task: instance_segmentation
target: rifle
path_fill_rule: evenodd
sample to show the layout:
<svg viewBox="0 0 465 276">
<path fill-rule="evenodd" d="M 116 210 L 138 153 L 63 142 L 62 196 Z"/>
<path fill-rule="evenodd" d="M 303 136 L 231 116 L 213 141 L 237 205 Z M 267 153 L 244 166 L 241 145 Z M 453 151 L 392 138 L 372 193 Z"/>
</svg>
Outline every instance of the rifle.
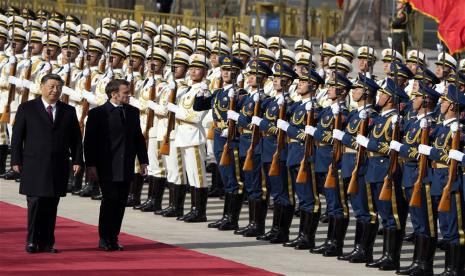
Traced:
<svg viewBox="0 0 465 276">
<path fill-rule="evenodd" d="M 219 58 L 221 50 L 221 37 L 218 31 L 218 21 L 216 24 L 216 31 L 218 40 L 217 53 L 217 57 Z M 214 136 L 215 122 L 213 122 L 210 127 L 207 133 L 207 139 L 212 140 L 214 139 Z M 218 81 L 215 79 L 213 79 L 213 84 L 212 89 L 214 90 L 219 88 L 223 86 L 223 82 L 221 76 L 220 77 L 219 81 Z"/>
<path fill-rule="evenodd" d="M 231 159 L 230 161 L 230 156 L 229 152 L 230 152 L 231 145 L 235 136 L 236 124 L 237 123 L 233 120 L 228 120 L 228 133 L 227 140 L 223 148 L 222 157 L 221 155 L 220 164 L 222 166 L 226 166 L 230 165 Z M 236 87 L 236 77 L 237 77 L 235 73 L 233 73 L 232 67 L 233 57 L 232 52 L 231 50 L 230 56 L 230 60 L 231 60 L 229 68 L 231 73 L 231 78 L 232 88 L 235 93 Z M 236 110 L 236 95 L 233 95 L 230 99 L 229 106 L 229 110 Z M 235 33 L 235 24 L 233 24 L 233 33 Z"/>
<path fill-rule="evenodd" d="M 238 45 L 239 58 L 241 58 L 241 36 L 239 36 Z M 245 81 L 243 77 L 242 79 L 238 85 L 240 88 L 244 88 L 244 81 Z M 240 22 L 238 22 L 238 23 L 240 27 Z M 234 35 L 237 36 L 237 34 Z"/>
<path fill-rule="evenodd" d="M 427 169 L 428 157 L 425 155 L 420 155 L 419 166 L 418 164 L 419 171 L 417 179 L 413 186 L 413 190 L 411 198 L 409 205 L 416 207 L 421 207 L 421 189 L 423 180 L 427 173 Z M 421 144 L 429 145 L 429 131 L 430 133 L 429 127 L 421 130 Z M 419 42 L 417 48 L 416 66 L 416 70 L 418 73 L 419 63 Z M 423 95 L 422 107 L 426 110 L 426 97 L 427 96 Z M 422 72 L 423 76 L 424 81 L 424 68 Z"/>
<path fill-rule="evenodd" d="M 269 176 L 278 176 L 280 173 L 280 164 L 279 166 L 281 150 L 285 148 L 285 141 L 286 135 L 284 131 L 278 128 L 277 141 L 277 146 L 275 152 L 272 157 L 272 161 L 269 172 Z M 283 79 L 282 71 L 283 61 L 281 37 L 281 32 L 280 31 L 279 38 L 280 63 L 281 69 L 280 74 L 280 78 L 282 93 L 284 100 L 282 104 L 279 108 L 279 113 L 278 118 L 285 121 L 286 112 L 286 108 L 285 95 L 287 91 L 284 91 L 284 87 L 285 87 Z"/>
<path fill-rule="evenodd" d="M 70 32 L 68 32 L 68 42 L 66 56 L 67 54 L 67 61 L 68 71 L 66 74 L 64 85 L 65 86 L 69 87 L 71 82 L 71 60 L 70 41 Z M 67 104 L 69 101 L 69 95 L 63 94 L 61 100 L 63 102 Z"/>
<path fill-rule="evenodd" d="M 153 42 L 152 40 L 151 47 L 151 53 L 152 51 L 151 58 L 151 63 L 152 79 L 152 83 L 149 94 L 149 99 L 150 101 L 154 101 L 156 97 L 156 92 L 155 71 L 155 64 L 153 63 L 154 59 L 153 57 L 154 53 L 154 49 Z M 153 110 L 149 108 L 148 110 L 146 124 L 144 132 L 144 136 L 147 144 L 148 144 L 149 135 L 149 131 L 153 126 L 154 117 L 155 115 Z"/>
<path fill-rule="evenodd" d="M 29 31 L 28 43 L 26 59 L 28 60 L 28 66 L 25 72 L 24 80 L 30 81 L 32 72 L 32 62 L 31 55 L 32 55 L 31 51 L 32 51 L 31 43 L 32 29 L 29 25 L 29 15 L 26 20 L 27 20 L 27 24 L 29 27 Z M 30 89 L 26 87 L 23 87 L 22 90 L 21 97 L 21 101 L 19 102 L 23 103 L 27 101 L 29 97 Z"/>
<path fill-rule="evenodd" d="M 3 111 L 1 118 L 0 117 L 0 122 L 5 123 L 10 123 L 10 114 L 11 108 L 10 110 L 11 102 L 14 100 L 16 92 L 16 85 L 10 82 L 9 87 L 8 99 Z M 13 15 L 12 26 L 13 26 L 12 31 L 10 43 L 12 48 L 12 57 L 14 58 L 14 62 L 10 64 L 10 68 L 9 75 L 10 77 L 14 77 L 16 76 L 17 66 L 17 60 L 15 56 L 15 53 L 16 43 L 14 39 L 15 21 L 15 15 Z"/>
<path fill-rule="evenodd" d="M 92 75 L 90 61 L 90 57 L 89 53 L 90 47 L 90 43 L 89 36 L 87 36 L 86 55 L 87 68 L 89 71 L 89 73 L 86 77 L 85 84 L 85 90 L 89 91 L 90 93 L 91 89 Z M 82 105 L 82 110 L 79 122 L 81 130 L 82 134 L 84 130 L 84 122 L 89 110 L 89 103 L 87 99 L 83 98 Z"/>
<path fill-rule="evenodd" d="M 174 130 L 175 126 L 175 113 L 172 112 L 168 112 L 168 123 L 166 133 L 163 139 L 159 152 L 162 155 L 169 155 L 170 149 L 170 140 L 171 132 Z M 174 89 L 171 90 L 170 93 L 168 101 L 173 104 L 175 103 L 177 95 L 177 85 L 175 77 L 174 56 L 174 47 L 172 47 L 171 50 L 171 70 L 173 77 L 174 85 Z M 177 41 L 178 31 L 176 28 L 176 33 L 175 37 Z"/>
<path fill-rule="evenodd" d="M 300 163 L 299 170 L 296 179 L 296 183 L 307 183 L 308 177 L 308 158 L 313 155 L 313 136 L 309 135 L 306 135 L 304 145 L 304 155 Z M 315 114 L 315 110 L 312 106 L 311 110 L 307 111 L 306 126 L 316 126 Z M 311 49 L 309 59 L 309 64 L 308 75 L 310 80 L 310 76 L 312 68 L 312 55 L 313 49 Z M 314 101 L 313 100 L 311 95 L 310 101 Z"/>
<path fill-rule="evenodd" d="M 379 196 L 379 200 L 386 201 L 390 201 L 392 196 L 393 180 L 394 175 L 397 169 L 398 163 L 397 165 L 398 159 L 398 152 L 393 150 L 389 154 L 389 165 L 388 174 L 385 176 L 383 186 Z M 392 140 L 399 141 L 400 129 L 399 123 L 400 119 L 400 100 L 398 96 L 395 96 L 396 102 L 397 114 L 399 118 L 394 126 L 392 133 Z M 394 81 L 396 86 L 398 85 L 397 82 L 398 71 L 396 61 L 392 61 L 394 62 Z M 394 51 L 392 47 L 391 51 L 392 59 L 394 59 Z"/>
<path fill-rule="evenodd" d="M 252 127 L 252 133 L 251 142 L 249 147 L 247 151 L 246 158 L 243 167 L 243 171 L 252 171 L 254 166 L 253 161 L 253 156 L 255 149 L 256 145 L 258 145 L 260 137 L 260 131 L 258 126 L 254 125 Z M 254 39 L 254 45 L 256 49 L 255 60 L 257 64 L 255 69 L 257 89 L 256 93 L 260 93 L 260 84 L 261 80 L 258 73 L 258 55 L 259 47 Z M 254 111 L 253 116 L 260 116 L 260 95 L 257 102 L 255 102 Z"/>
<path fill-rule="evenodd" d="M 132 48 L 133 44 L 133 40 L 131 39 L 130 38 L 129 50 L 130 48 L 129 55 L 129 63 L 128 72 L 131 77 L 130 86 L 130 96 L 134 96 L 135 89 L 134 76 L 133 72 L 134 70 L 133 63 L 134 63 L 132 54 L 133 50 Z M 128 21 L 129 23 L 129 18 Z"/>
<path fill-rule="evenodd" d="M 323 51 L 324 39 L 324 35 L 322 31 L 321 34 L 321 35 L 320 58 L 321 67 L 323 71 L 323 75 L 322 77 L 325 81 L 326 77 L 326 72 L 324 66 L 324 56 Z"/>
<path fill-rule="evenodd" d="M 438 207 L 438 211 L 443 212 L 449 212 L 451 208 L 451 191 L 453 183 L 457 180 L 458 167 L 457 169 L 458 162 L 454 159 L 450 159 L 449 168 L 448 180 L 445 187 L 444 187 L 442 195 Z M 452 143 L 451 149 L 459 150 L 460 146 L 460 139 L 461 135 L 460 130 L 460 126 L 457 131 L 453 134 Z M 455 84 L 457 100 L 458 101 L 459 91 L 459 66 L 457 62 L 456 69 Z M 458 103 L 457 103 L 455 104 L 456 112 L 456 120 L 460 125 L 460 112 Z"/>
<path fill-rule="evenodd" d="M 106 62 L 105 53 L 103 53 L 103 58 L 99 63 L 99 69 L 98 67 L 99 72 L 104 73 L 106 69 Z M 100 29 L 103 34 L 103 28 L 104 30 L 103 23 L 103 17 L 100 21 Z M 111 46 L 111 35 L 112 35 L 110 31 L 110 48 Z M 111 19 L 110 22 L 111 24 Z"/>
<path fill-rule="evenodd" d="M 359 171 L 365 157 L 366 149 L 360 145 L 357 150 L 355 167 L 354 167 L 348 187 L 347 192 L 349 194 L 354 195 L 358 193 L 358 177 Z M 366 136 L 367 132 L 368 122 L 368 118 L 364 118 L 360 123 L 358 134 Z M 366 107 L 368 96 L 366 85 L 367 72 L 365 70 L 364 74 L 363 91 L 365 98 L 364 106 L 363 110 L 366 110 Z M 369 52 L 368 57 L 369 59 Z M 369 51 L 369 46 L 368 49 Z"/>
<path fill-rule="evenodd" d="M 338 139 L 333 139 L 332 161 L 328 169 L 328 173 L 325 181 L 324 188 L 335 188 L 336 186 L 338 174 L 337 173 L 337 165 L 340 161 L 342 154 L 342 148 L 341 143 Z M 334 126 L 334 129 L 342 130 L 342 122 L 341 111 L 336 116 L 333 126 Z M 338 81 L 337 76 L 338 66 L 338 62 L 336 59 L 335 67 L 336 69 L 334 73 L 335 78 L 336 100 L 339 106 L 338 89 L 337 85 Z"/>
<path fill-rule="evenodd" d="M 143 22 L 141 28 L 141 46 L 143 46 L 144 37 L 145 29 L 145 16 L 144 14 L 142 21 Z M 140 74 L 142 79 L 144 79 L 145 67 L 145 62 L 142 62 L 141 67 L 140 65 L 139 72 Z"/>
</svg>

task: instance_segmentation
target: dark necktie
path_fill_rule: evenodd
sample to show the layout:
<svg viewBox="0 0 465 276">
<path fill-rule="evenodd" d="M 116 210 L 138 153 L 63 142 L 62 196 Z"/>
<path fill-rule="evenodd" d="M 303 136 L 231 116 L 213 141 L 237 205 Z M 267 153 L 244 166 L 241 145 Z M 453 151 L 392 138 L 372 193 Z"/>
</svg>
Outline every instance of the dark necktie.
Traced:
<svg viewBox="0 0 465 276">
<path fill-rule="evenodd" d="M 125 125 L 125 114 L 124 107 L 122 106 L 117 106 L 116 108 L 120 114 L 121 120 L 123 125 L 124 123 Z"/>
<path fill-rule="evenodd" d="M 50 105 L 46 108 L 48 116 L 52 123 L 53 123 L 53 114 L 52 109 L 54 108 Z"/>
</svg>

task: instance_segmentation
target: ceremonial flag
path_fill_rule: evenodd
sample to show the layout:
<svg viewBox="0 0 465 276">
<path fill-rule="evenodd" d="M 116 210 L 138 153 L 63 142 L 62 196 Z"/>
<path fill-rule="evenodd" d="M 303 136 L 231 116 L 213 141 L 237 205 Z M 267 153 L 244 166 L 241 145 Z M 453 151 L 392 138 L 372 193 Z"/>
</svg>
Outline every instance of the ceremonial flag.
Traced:
<svg viewBox="0 0 465 276">
<path fill-rule="evenodd" d="M 407 0 L 413 7 L 415 9 L 428 16 L 433 18 L 438 24 L 438 36 L 447 46 L 452 54 L 459 52 L 465 49 L 465 0 Z"/>
</svg>

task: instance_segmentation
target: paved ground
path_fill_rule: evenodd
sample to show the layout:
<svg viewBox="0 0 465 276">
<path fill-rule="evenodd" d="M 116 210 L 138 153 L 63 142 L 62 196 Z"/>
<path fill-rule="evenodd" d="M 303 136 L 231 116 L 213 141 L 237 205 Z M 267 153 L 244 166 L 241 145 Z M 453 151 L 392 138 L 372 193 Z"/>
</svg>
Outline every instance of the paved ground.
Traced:
<svg viewBox="0 0 465 276">
<path fill-rule="evenodd" d="M 288 275 L 395 275 L 394 272 L 383 272 L 372 269 L 368 269 L 362 264 L 354 264 L 338 261 L 334 258 L 329 258 L 311 254 L 307 251 L 297 251 L 293 249 L 285 248 L 280 245 L 273 245 L 250 238 L 236 236 L 229 232 L 222 232 L 207 228 L 206 223 L 190 224 L 179 222 L 173 219 L 156 216 L 151 213 L 144 213 L 127 208 L 122 231 L 145 238 L 183 247 L 232 260 L 249 265 Z M 61 200 L 58 215 L 97 226 L 99 205 L 100 202 L 69 195 Z M 0 200 L 24 207 L 26 206 L 24 196 L 18 194 L 18 186 L 16 182 L 0 180 Z M 208 210 L 208 217 L 211 222 L 222 214 L 222 201 L 215 198 L 209 199 Z M 405 265 L 409 264 L 413 253 L 413 244 L 405 244 L 402 253 L 402 263 Z M 349 250 L 353 243 L 354 235 L 354 222 L 352 219 L 346 238 L 345 251 Z M 436 273 L 441 272 L 445 254 L 441 251 L 437 252 L 435 269 Z M 324 241 L 327 225 L 321 224 L 317 233 L 317 245 Z M 382 246 L 382 237 L 378 236 L 375 249 L 375 258 L 381 254 Z M 292 237 L 298 232 L 298 218 L 294 218 L 291 230 Z M 241 217 L 241 225 L 247 224 L 247 208 L 244 208 Z M 269 211 L 267 225 L 271 225 L 271 215 Z M 186 198 L 186 209 L 190 201 Z M 58 249 L 60 241 L 56 241 Z"/>
</svg>

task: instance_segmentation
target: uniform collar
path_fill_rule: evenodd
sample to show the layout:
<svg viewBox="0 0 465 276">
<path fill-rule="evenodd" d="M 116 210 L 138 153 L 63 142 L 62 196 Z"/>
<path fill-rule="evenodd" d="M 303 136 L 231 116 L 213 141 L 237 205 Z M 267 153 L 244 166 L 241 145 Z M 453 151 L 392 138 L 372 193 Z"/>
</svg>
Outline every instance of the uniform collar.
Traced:
<svg viewBox="0 0 465 276">
<path fill-rule="evenodd" d="M 381 116 L 384 116 L 396 110 L 397 109 L 388 109 L 390 110 L 383 111 L 381 112 Z"/>
<path fill-rule="evenodd" d="M 443 121 L 443 125 L 446 126 L 455 121 L 456 121 L 456 118 L 451 118 Z"/>
<path fill-rule="evenodd" d="M 357 112 L 358 110 L 359 112 L 365 109 L 366 110 L 368 110 L 372 108 L 372 104 L 366 104 L 366 106 L 361 106 L 357 108 Z"/>
<path fill-rule="evenodd" d="M 417 120 L 421 120 L 423 118 L 427 116 L 431 116 L 434 112 L 429 112 L 425 114 L 417 115 L 416 118 Z"/>
</svg>

